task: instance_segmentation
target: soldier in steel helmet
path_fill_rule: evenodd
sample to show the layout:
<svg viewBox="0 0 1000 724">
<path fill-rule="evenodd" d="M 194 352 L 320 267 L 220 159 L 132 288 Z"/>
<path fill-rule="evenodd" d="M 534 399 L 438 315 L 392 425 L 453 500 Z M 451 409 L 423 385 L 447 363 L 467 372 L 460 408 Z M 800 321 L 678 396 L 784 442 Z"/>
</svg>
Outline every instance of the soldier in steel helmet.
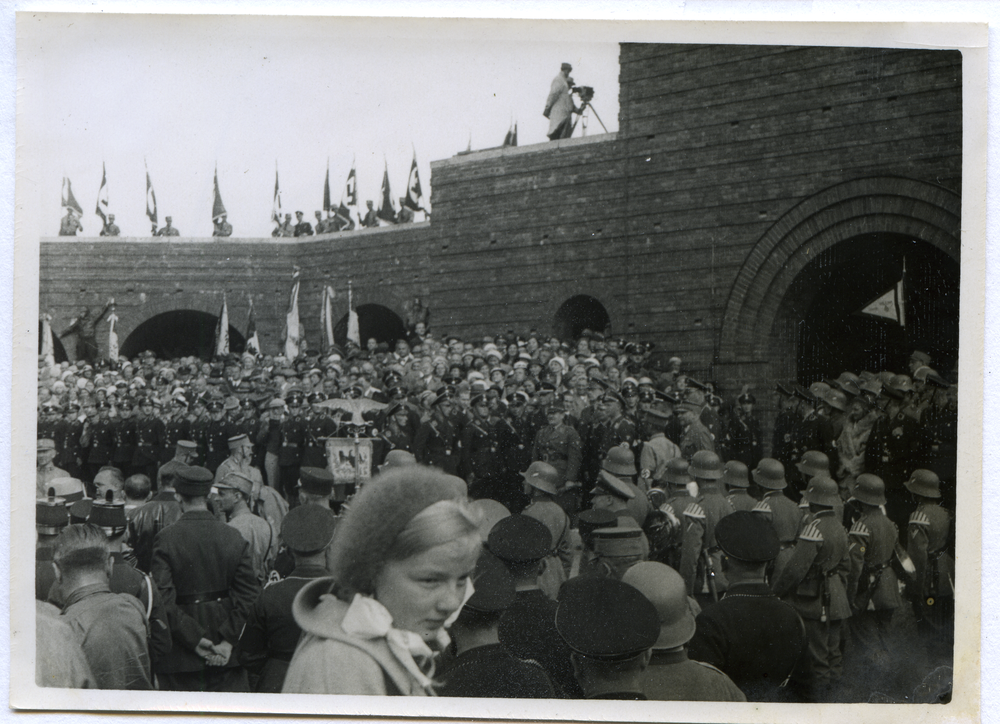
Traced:
<svg viewBox="0 0 1000 724">
<path fill-rule="evenodd" d="M 720 593 L 726 591 L 726 583 L 721 568 L 721 555 L 716 544 L 714 529 L 719 520 L 735 511 L 725 497 L 719 482 L 724 477 L 724 468 L 717 454 L 709 451 L 698 451 L 693 457 L 687 472 L 699 486 L 699 496 L 697 502 L 691 503 L 684 509 L 682 518 L 684 529 L 681 563 L 679 571 L 687 587 L 688 595 L 692 595 L 702 603 L 717 600 Z"/>
</svg>

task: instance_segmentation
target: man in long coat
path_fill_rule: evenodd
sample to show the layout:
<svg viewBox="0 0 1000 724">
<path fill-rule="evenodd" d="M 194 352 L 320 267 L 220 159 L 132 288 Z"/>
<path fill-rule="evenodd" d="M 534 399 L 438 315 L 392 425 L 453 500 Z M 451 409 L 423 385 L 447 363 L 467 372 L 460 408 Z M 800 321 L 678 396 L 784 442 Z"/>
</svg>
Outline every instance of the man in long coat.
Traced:
<svg viewBox="0 0 1000 724">
<path fill-rule="evenodd" d="M 570 137 L 573 130 L 572 114 L 582 112 L 575 105 L 572 99 L 569 77 L 572 67 L 569 63 L 562 63 L 560 72 L 553 80 L 543 115 L 551 121 L 547 135 L 550 140 L 556 140 Z"/>
</svg>

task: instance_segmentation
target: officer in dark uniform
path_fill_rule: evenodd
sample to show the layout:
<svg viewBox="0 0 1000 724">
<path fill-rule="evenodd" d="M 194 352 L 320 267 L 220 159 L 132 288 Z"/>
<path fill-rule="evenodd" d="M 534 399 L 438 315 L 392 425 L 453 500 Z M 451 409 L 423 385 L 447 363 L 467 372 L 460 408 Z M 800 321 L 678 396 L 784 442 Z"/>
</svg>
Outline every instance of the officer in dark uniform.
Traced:
<svg viewBox="0 0 1000 724">
<path fill-rule="evenodd" d="M 80 437 L 83 427 L 83 422 L 79 418 L 80 404 L 74 401 L 69 401 L 66 406 L 65 415 L 62 426 L 56 429 L 54 441 L 57 449 L 57 455 L 54 461 L 55 466 L 67 471 L 74 478 L 80 477 L 83 454 L 80 441 Z"/>
<path fill-rule="evenodd" d="M 218 398 L 212 398 L 206 405 L 210 418 L 204 428 L 205 456 L 205 466 L 214 474 L 218 467 L 229 455 L 228 440 L 233 434 L 230 422 L 226 417 L 225 402 Z"/>
<path fill-rule="evenodd" d="M 210 419 L 207 409 L 208 398 L 207 393 L 201 393 L 195 397 L 190 406 L 188 414 L 188 427 L 189 439 L 197 445 L 196 450 L 189 462 L 193 465 L 204 465 L 207 458 L 206 433 Z"/>
<path fill-rule="evenodd" d="M 754 468 L 763 455 L 763 435 L 759 419 L 754 413 L 754 408 L 756 401 L 754 395 L 746 392 L 738 397 L 736 407 L 730 411 L 729 418 L 726 425 L 723 446 L 729 459 L 741 461 L 750 468 Z"/>
<path fill-rule="evenodd" d="M 502 563 L 488 551 L 482 551 L 473 575 L 474 593 L 465 604 L 449 632 L 454 643 L 455 657 L 446 659 L 435 677 L 441 684 L 436 693 L 441 696 L 492 698 L 556 698 L 555 690 L 545 670 L 537 662 L 518 660 L 500 644 L 498 630 L 500 618 L 516 598 L 513 576 Z"/>
<path fill-rule="evenodd" d="M 215 519 L 206 506 L 213 476 L 209 470 L 199 467 L 184 467 L 178 471 L 175 486 L 182 510 L 181 519 L 161 531 L 155 539 L 151 572 L 164 597 L 173 636 L 173 649 L 161 661 L 158 676 L 161 689 L 187 691 L 249 691 L 246 673 L 231 654 L 249 610 L 260 590 L 252 565 L 248 543 L 236 529 Z"/>
<path fill-rule="evenodd" d="M 840 679 L 842 668 L 841 638 L 844 622 L 851 614 L 847 593 L 847 582 L 851 568 L 848 537 L 833 507 L 841 500 L 837 483 L 831 478 L 817 477 L 812 479 L 803 496 L 808 503 L 812 519 L 799 534 L 793 553 L 772 584 L 772 590 L 795 608 L 804 621 L 808 643 L 809 661 L 807 680 L 810 701 L 823 701 L 829 698 L 830 688 Z"/>
<path fill-rule="evenodd" d="M 471 400 L 472 418 L 464 427 L 461 438 L 461 460 L 459 472 L 469 483 L 469 495 L 471 499 L 490 498 L 502 502 L 509 497 L 502 488 L 502 473 L 499 469 L 499 441 L 500 433 L 497 428 L 497 421 L 491 417 L 488 400 L 485 394 L 478 394 Z"/>
<path fill-rule="evenodd" d="M 541 522 L 528 516 L 517 514 L 501 519 L 490 532 L 485 547 L 506 565 L 514 578 L 516 594 L 515 600 L 500 619 L 498 632 L 500 642 L 507 651 L 519 659 L 536 661 L 545 669 L 560 697 L 579 698 L 582 693 L 573 675 L 568 649 L 555 628 L 556 602 L 547 597 L 539 588 L 538 580 L 543 558 L 552 553 L 552 542 L 550 530 Z"/>
<path fill-rule="evenodd" d="M 580 470 L 582 459 L 582 444 L 580 436 L 576 429 L 564 423 L 566 413 L 564 404 L 558 400 L 549 405 L 547 412 L 547 424 L 538 431 L 533 445 L 532 460 L 546 462 L 556 470 L 558 476 L 556 483 L 558 492 L 555 499 L 571 518 L 577 514 L 581 506 Z"/>
<path fill-rule="evenodd" d="M 119 417 L 112 421 L 114 433 L 114 449 L 111 459 L 111 464 L 118 468 L 126 478 L 132 474 L 132 463 L 135 452 L 136 429 L 135 428 L 134 407 L 136 403 L 130 399 L 126 399 L 117 405 Z"/>
<path fill-rule="evenodd" d="M 584 699 L 601 699 L 646 700 L 641 677 L 650 660 L 651 650 L 659 635 L 660 623 L 656 608 L 634 587 L 613 579 L 587 576 L 570 580 L 563 587 L 555 618 L 558 633 L 571 651 L 571 664 Z"/>
<path fill-rule="evenodd" d="M 110 406 L 105 400 L 99 400 L 96 406 L 98 418 L 85 420 L 81 433 L 81 447 L 86 450 L 85 482 L 91 484 L 94 477 L 101 467 L 110 464 L 115 443 L 114 428 L 109 416 Z"/>
<path fill-rule="evenodd" d="M 798 402 L 792 389 L 779 382 L 775 389 L 779 411 L 774 421 L 771 449 L 771 456 L 781 462 L 787 470 L 797 459 L 800 452 L 795 449 L 796 437 L 795 429 L 801 418 L 796 412 Z M 747 466 L 753 468 L 757 465 Z"/>
<path fill-rule="evenodd" d="M 696 630 L 688 648 L 689 657 L 710 664 L 727 674 L 751 701 L 788 701 L 785 685 L 805 647 L 805 631 L 795 608 L 775 597 L 766 581 L 765 568 L 778 554 L 779 542 L 774 530 L 762 517 L 746 511 L 738 511 L 721 519 L 715 529 L 716 541 L 723 554 L 722 563 L 729 585 L 726 595 L 717 603 L 705 607 L 696 619 Z"/>
<path fill-rule="evenodd" d="M 380 426 L 380 435 L 384 443 L 384 454 L 377 460 L 378 464 L 383 463 L 387 455 L 393 450 L 403 450 L 412 453 L 413 448 L 414 434 L 419 427 L 419 418 L 416 425 L 411 425 L 410 410 L 400 402 L 396 400 L 387 407 L 384 421 Z"/>
<path fill-rule="evenodd" d="M 280 422 L 280 444 L 277 461 L 279 470 L 280 488 L 292 509 L 298 504 L 296 488 L 299 480 L 299 474 L 305 441 L 305 424 L 301 416 L 304 396 L 300 390 L 295 389 L 288 393 L 285 401 L 288 407 L 288 415 Z"/>
<path fill-rule="evenodd" d="M 326 567 L 326 551 L 333 537 L 335 518 L 318 505 L 300 505 L 285 516 L 281 528 L 281 537 L 294 561 L 294 567 L 282 580 L 267 585 L 251 606 L 239 643 L 239 661 L 249 672 L 252 690 L 263 693 L 280 693 L 289 664 L 302 631 L 292 616 L 292 603 L 299 590 L 311 580 L 331 575 Z"/>
<path fill-rule="evenodd" d="M 431 403 L 431 417 L 421 425 L 417 432 L 414 442 L 414 455 L 420 463 L 438 468 L 452 475 L 457 475 L 461 457 L 460 442 L 452 416 L 454 406 L 452 398 L 446 389 L 440 389 Z"/>
<path fill-rule="evenodd" d="M 325 438 L 334 437 L 337 431 L 337 424 L 326 412 L 326 408 L 317 407 L 318 404 L 327 400 L 327 396 L 322 391 L 315 391 L 309 395 L 308 400 L 311 409 L 304 419 L 305 445 L 301 466 L 323 468 L 327 466 L 326 443 Z"/>
<path fill-rule="evenodd" d="M 635 455 L 642 443 L 635 423 L 630 419 L 624 416 L 625 403 L 621 396 L 612 390 L 607 390 L 602 398 L 605 415 L 605 420 L 598 443 L 599 458 L 603 460 L 611 448 L 616 446 L 627 447 Z"/>
<path fill-rule="evenodd" d="M 139 414 L 135 421 L 135 449 L 131 462 L 133 474 L 138 473 L 145 474 L 155 487 L 156 475 L 166 438 L 165 426 L 163 422 L 153 415 L 153 403 L 151 397 L 146 396 L 139 401 Z"/>
<path fill-rule="evenodd" d="M 187 418 L 188 400 L 182 395 L 175 395 L 171 401 L 172 409 L 169 416 L 164 422 L 164 436 L 161 451 L 161 464 L 165 463 L 174 456 L 176 443 L 180 440 L 189 440 L 189 422 Z"/>
</svg>

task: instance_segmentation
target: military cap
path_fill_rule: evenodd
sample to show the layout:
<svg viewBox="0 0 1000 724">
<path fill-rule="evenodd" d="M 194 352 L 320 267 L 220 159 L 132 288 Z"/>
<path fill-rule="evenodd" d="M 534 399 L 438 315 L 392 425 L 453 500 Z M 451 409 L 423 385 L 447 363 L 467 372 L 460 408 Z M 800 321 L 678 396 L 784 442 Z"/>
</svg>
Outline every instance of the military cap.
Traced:
<svg viewBox="0 0 1000 724">
<path fill-rule="evenodd" d="M 70 477 L 64 477 L 55 479 L 48 481 L 49 489 L 54 491 L 54 495 L 63 499 L 67 505 L 71 504 L 84 498 L 84 484 L 80 480 Z"/>
<path fill-rule="evenodd" d="M 667 461 L 665 472 L 665 478 L 668 484 L 676 486 L 685 486 L 692 480 L 688 472 L 689 464 L 684 458 L 674 458 Z"/>
<path fill-rule="evenodd" d="M 751 563 L 764 563 L 772 560 L 778 555 L 780 544 L 773 525 L 763 517 L 748 511 L 738 511 L 722 517 L 716 525 L 715 536 L 717 545 L 728 557 Z"/>
<path fill-rule="evenodd" d="M 288 405 L 301 405 L 305 400 L 304 393 L 298 389 L 293 389 L 287 393 L 285 400 Z"/>
<path fill-rule="evenodd" d="M 803 498 L 810 504 L 820 505 L 830 507 L 838 505 L 841 501 L 837 482 L 831 478 L 823 476 L 816 476 L 810 480 L 807 488 L 803 494 Z"/>
<path fill-rule="evenodd" d="M 663 563 L 650 561 L 641 561 L 630 567 L 622 577 L 622 582 L 635 588 L 652 604 L 657 613 L 659 624 L 658 634 L 653 649 L 671 649 L 687 643 L 694 635 L 696 628 L 696 620 L 687 597 L 686 586 L 682 577 L 673 569 Z"/>
<path fill-rule="evenodd" d="M 520 473 L 525 482 L 532 487 L 551 495 L 557 495 L 558 471 L 551 465 L 546 462 L 540 461 L 532 462 L 527 471 Z"/>
<path fill-rule="evenodd" d="M 249 442 L 249 437 L 245 434 L 239 434 L 228 438 L 227 442 L 229 450 L 234 450 L 238 449 L 245 444 Z"/>
<path fill-rule="evenodd" d="M 671 412 L 655 406 L 645 408 L 642 412 L 643 414 L 654 418 L 662 422 L 670 419 L 672 416 Z"/>
<path fill-rule="evenodd" d="M 65 499 L 56 496 L 54 488 L 49 488 L 47 497 L 38 499 L 36 503 L 36 531 L 42 535 L 57 535 L 61 529 L 69 524 L 69 513 L 67 509 Z"/>
<path fill-rule="evenodd" d="M 691 377 L 687 377 L 686 381 L 689 386 L 699 390 L 703 392 L 707 392 L 711 390 L 708 385 L 695 379 Z"/>
<path fill-rule="evenodd" d="M 809 392 L 815 400 L 825 402 L 828 394 L 831 390 L 831 386 L 824 382 L 814 382 L 809 387 Z"/>
<path fill-rule="evenodd" d="M 753 394 L 748 392 L 740 395 L 737 400 L 739 404 L 756 404 L 756 399 Z"/>
<path fill-rule="evenodd" d="M 68 507 L 70 522 L 72 524 L 83 524 L 87 522 L 91 511 L 93 500 L 88 498 L 84 498 L 74 502 Z"/>
<path fill-rule="evenodd" d="M 724 475 L 723 465 L 719 457 L 716 453 L 706 450 L 701 450 L 694 454 L 690 463 L 688 470 L 689 475 L 694 478 L 706 480 L 716 480 L 721 479 Z"/>
<path fill-rule="evenodd" d="M 894 375 L 889 383 L 888 387 L 898 393 L 908 392 L 912 392 L 914 389 L 911 378 L 909 376 L 900 374 L 901 375 Z"/>
<path fill-rule="evenodd" d="M 730 487 L 748 488 L 750 484 L 748 466 L 737 460 L 730 460 L 725 465 L 724 474 L 721 481 Z"/>
<path fill-rule="evenodd" d="M 211 412 L 221 411 L 225 409 L 225 405 L 222 399 L 215 398 L 208 401 L 206 405 L 207 409 Z"/>
<path fill-rule="evenodd" d="M 551 382 L 546 380 L 542 382 L 539 386 L 539 392 L 550 392 L 554 393 L 556 390 L 556 386 Z"/>
<path fill-rule="evenodd" d="M 808 450 L 803 453 L 800 460 L 796 463 L 796 467 L 807 479 L 819 475 L 826 476 L 830 475 L 828 456 L 824 452 L 813 450 Z"/>
<path fill-rule="evenodd" d="M 307 494 L 325 496 L 329 496 L 332 492 L 335 480 L 334 476 L 329 470 L 322 468 L 305 466 L 300 468 L 299 473 L 299 485 L 301 490 Z"/>
<path fill-rule="evenodd" d="M 816 397 L 811 392 L 811 391 L 797 383 L 793 385 L 793 389 L 795 396 L 806 402 L 813 403 L 816 401 Z"/>
<path fill-rule="evenodd" d="M 688 412 L 697 416 L 701 413 L 702 406 L 691 402 L 683 402 L 676 406 L 676 410 L 679 412 Z"/>
<path fill-rule="evenodd" d="M 335 527 L 335 518 L 328 509 L 315 505 L 300 505 L 289 511 L 284 518 L 281 525 L 281 538 L 288 548 L 293 551 L 304 555 L 321 551 L 327 547 L 332 539 Z"/>
<path fill-rule="evenodd" d="M 308 397 L 307 401 L 311 405 L 326 401 L 328 398 L 326 394 L 321 391 L 313 391 Z"/>
<path fill-rule="evenodd" d="M 36 452 L 55 451 L 56 448 L 54 440 L 43 438 L 37 440 L 36 445 Z"/>
<path fill-rule="evenodd" d="M 591 534 L 592 547 L 595 553 L 601 556 L 609 558 L 642 556 L 646 549 L 643 539 L 643 531 L 638 526 L 632 527 L 621 526 L 617 525 L 602 527 L 594 530 Z"/>
<path fill-rule="evenodd" d="M 103 529 L 107 537 L 114 537 L 121 534 L 126 530 L 128 523 L 125 513 L 125 502 L 116 502 L 113 497 L 113 492 L 109 490 L 106 494 L 106 500 L 93 500 L 89 513 L 86 518 L 87 522 Z"/>
<path fill-rule="evenodd" d="M 107 401 L 102 399 L 96 403 L 96 409 L 101 410 L 106 410 L 111 408 L 111 405 Z"/>
<path fill-rule="evenodd" d="M 608 528 L 617 526 L 617 516 L 611 511 L 604 509 L 590 509 L 580 513 L 578 517 L 578 530 L 583 541 L 589 545 L 593 532 L 600 528 Z"/>
<path fill-rule="evenodd" d="M 610 389 L 606 389 L 600 401 L 605 403 L 612 402 L 616 402 L 624 408 L 625 404 L 623 397 L 617 392 Z"/>
<path fill-rule="evenodd" d="M 182 449 L 189 452 L 193 452 L 197 450 L 197 445 L 195 442 L 187 440 L 178 440 L 176 444 L 176 449 Z"/>
<path fill-rule="evenodd" d="M 905 482 L 905 487 L 913 494 L 928 498 L 937 499 L 941 497 L 940 488 L 940 480 L 937 474 L 929 470 L 923 469 L 917 469 L 912 472 L 910 478 Z"/>
<path fill-rule="evenodd" d="M 771 490 L 781 490 L 787 487 L 787 483 L 783 464 L 778 460 L 771 458 L 762 458 L 753 472 L 753 480 L 759 487 Z"/>
<path fill-rule="evenodd" d="M 518 389 L 511 398 L 511 404 L 515 403 L 526 404 L 531 398 L 524 392 Z"/>
<path fill-rule="evenodd" d="M 848 379 L 838 383 L 839 389 L 851 398 L 858 398 L 861 394 L 861 389 L 858 383 Z"/>
<path fill-rule="evenodd" d="M 471 398 L 470 405 L 472 407 L 476 407 L 482 405 L 489 406 L 489 401 L 485 394 L 477 394 Z"/>
<path fill-rule="evenodd" d="M 619 445 L 610 448 L 602 462 L 602 469 L 614 475 L 632 476 L 636 475 L 635 461 L 634 455 L 631 450 L 625 448 Z"/>
<path fill-rule="evenodd" d="M 251 495 L 253 488 L 253 481 L 248 477 L 238 472 L 234 471 L 226 474 L 219 482 L 215 483 L 214 487 L 220 489 L 232 489 L 237 490 L 246 495 Z"/>
<path fill-rule="evenodd" d="M 583 576 L 566 581 L 561 592 L 555 616 L 556 629 L 571 650 L 583 656 L 610 661 L 630 659 L 651 648 L 658 638 L 660 627 L 659 616 L 653 604 L 634 587 L 610 578 Z"/>
<path fill-rule="evenodd" d="M 493 613 L 505 610 L 511 606 L 516 599 L 515 580 L 506 565 L 489 551 L 484 549 L 481 553 L 476 565 L 473 575 L 473 583 L 474 593 L 466 602 L 464 608 L 485 613 Z"/>
<path fill-rule="evenodd" d="M 172 401 L 174 405 L 187 408 L 189 403 L 186 397 L 182 394 L 176 394 L 172 397 Z"/>
<path fill-rule="evenodd" d="M 285 407 L 285 403 L 283 399 L 277 397 L 268 402 L 268 409 L 273 410 L 283 410 Z"/>
<path fill-rule="evenodd" d="M 632 500 L 635 496 L 634 491 L 622 481 L 605 470 L 601 470 L 597 478 L 595 487 L 591 491 L 591 495 L 602 495 L 609 494 L 623 500 Z"/>
<path fill-rule="evenodd" d="M 852 485 L 851 492 L 854 498 L 859 501 L 867 504 L 879 506 L 886 504 L 885 489 L 885 485 L 883 480 L 878 476 L 868 473 L 864 473 L 859 475 Z"/>
<path fill-rule="evenodd" d="M 566 412 L 566 408 L 564 402 L 558 399 L 557 399 L 548 405 L 547 410 L 546 409 L 547 414 L 556 413 L 562 413 Z"/>
<path fill-rule="evenodd" d="M 794 390 L 787 387 L 783 384 L 779 382 L 775 387 L 776 392 L 784 396 L 790 397 L 794 395 Z"/>
<path fill-rule="evenodd" d="M 208 469 L 198 466 L 185 466 L 177 470 L 174 488 L 178 494 L 190 497 L 204 497 L 208 495 L 212 486 L 213 476 Z"/>
<path fill-rule="evenodd" d="M 537 519 L 518 513 L 498 521 L 489 534 L 486 545 L 490 552 L 502 560 L 512 563 L 527 563 L 539 560 L 552 552 L 552 537 L 548 528 Z"/>
</svg>

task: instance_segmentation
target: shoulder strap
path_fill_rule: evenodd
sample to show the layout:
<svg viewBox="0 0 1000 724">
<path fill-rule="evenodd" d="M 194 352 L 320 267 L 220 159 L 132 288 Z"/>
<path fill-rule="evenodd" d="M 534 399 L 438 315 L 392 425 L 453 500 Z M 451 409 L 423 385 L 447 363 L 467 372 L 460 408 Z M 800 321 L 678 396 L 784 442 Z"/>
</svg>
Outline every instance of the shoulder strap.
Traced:
<svg viewBox="0 0 1000 724">
<path fill-rule="evenodd" d="M 803 540 L 813 542 L 821 542 L 824 540 L 823 535 L 815 520 L 807 525 L 799 535 L 800 540 Z"/>
<path fill-rule="evenodd" d="M 864 537 L 870 537 L 870 532 L 868 528 L 861 520 L 856 520 L 849 532 L 849 535 Z"/>
<path fill-rule="evenodd" d="M 915 525 L 929 527 L 931 523 L 929 518 L 925 512 L 918 510 L 911 515 L 909 521 L 909 525 Z"/>
<path fill-rule="evenodd" d="M 683 515 L 696 519 L 700 519 L 704 520 L 706 517 L 704 510 L 698 503 L 691 503 L 684 509 Z"/>
</svg>

